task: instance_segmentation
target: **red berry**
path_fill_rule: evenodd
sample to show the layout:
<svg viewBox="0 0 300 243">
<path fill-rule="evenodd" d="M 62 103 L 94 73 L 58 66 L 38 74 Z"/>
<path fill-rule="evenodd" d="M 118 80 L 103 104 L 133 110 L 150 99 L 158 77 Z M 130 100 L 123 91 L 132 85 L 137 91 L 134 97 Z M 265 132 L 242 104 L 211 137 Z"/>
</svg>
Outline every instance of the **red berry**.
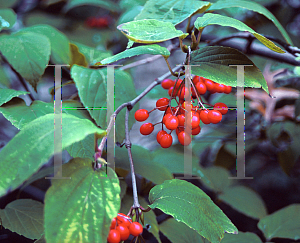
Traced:
<svg viewBox="0 0 300 243">
<path fill-rule="evenodd" d="M 173 80 L 169 79 L 166 79 L 161 82 L 161 86 L 165 89 L 169 89 L 169 88 L 174 86 L 175 82 Z"/>
<path fill-rule="evenodd" d="M 173 89 L 175 88 L 171 87 L 170 87 L 168 91 L 169 96 L 171 97 L 172 96 L 173 97 L 175 97 L 175 93 L 176 94 L 174 90 L 173 96 L 172 95 Z"/>
<path fill-rule="evenodd" d="M 215 84 L 212 80 L 206 79 L 205 82 L 206 87 L 209 92 L 214 93 L 215 91 Z"/>
<path fill-rule="evenodd" d="M 110 243 L 119 243 L 121 241 L 121 237 L 119 231 L 115 229 L 111 229 L 109 232 L 109 234 L 107 240 Z"/>
<path fill-rule="evenodd" d="M 178 120 L 178 125 L 180 126 L 184 126 L 185 120 L 185 115 L 183 114 L 181 114 L 177 116 Z"/>
<path fill-rule="evenodd" d="M 231 93 L 232 89 L 232 87 L 230 86 L 225 85 L 225 88 L 224 93 L 228 94 Z"/>
<path fill-rule="evenodd" d="M 193 129 L 197 128 L 200 124 L 200 117 L 198 113 L 197 112 L 193 112 L 192 115 L 192 122 L 191 120 L 192 129 Z"/>
<path fill-rule="evenodd" d="M 191 136 L 187 133 L 185 131 L 181 131 L 177 136 L 178 136 L 178 139 L 181 144 L 186 146 L 190 144 L 191 142 Z M 186 137 L 186 142 L 185 140 Z"/>
<path fill-rule="evenodd" d="M 154 127 L 152 123 L 147 123 L 143 124 L 140 128 L 140 133 L 143 135 L 148 135 L 152 133 L 154 129 Z"/>
<path fill-rule="evenodd" d="M 195 87 L 199 94 L 202 95 L 206 93 L 207 89 L 207 88 L 204 82 L 198 82 Z"/>
<path fill-rule="evenodd" d="M 127 227 L 129 227 L 132 222 L 129 216 L 126 215 L 122 213 L 118 213 L 117 219 L 117 223 L 118 225 L 122 224 L 126 226 Z"/>
<path fill-rule="evenodd" d="M 140 122 L 145 121 L 149 116 L 149 114 L 147 110 L 145 109 L 140 109 L 136 111 L 135 114 L 135 119 Z"/>
<path fill-rule="evenodd" d="M 130 225 L 129 230 L 131 235 L 136 236 L 140 235 L 143 231 L 143 227 L 140 223 L 136 222 L 134 222 Z"/>
<path fill-rule="evenodd" d="M 178 79 L 177 83 L 175 80 L 176 85 L 175 86 L 175 91 L 179 89 L 180 86 L 183 81 L 182 79 Z"/>
<path fill-rule="evenodd" d="M 97 27 L 102 28 L 108 27 L 109 23 L 108 18 L 106 17 L 100 17 L 96 19 Z"/>
<path fill-rule="evenodd" d="M 208 124 L 212 122 L 208 119 L 207 115 L 209 111 L 207 110 L 201 110 L 200 114 L 200 118 L 201 120 L 204 124 Z"/>
<path fill-rule="evenodd" d="M 121 240 L 127 240 L 130 234 L 129 229 L 126 225 L 122 224 L 118 225 L 120 226 L 117 226 L 116 230 L 119 231 Z"/>
<path fill-rule="evenodd" d="M 163 120 L 163 124 L 165 124 L 167 119 L 168 119 L 173 115 L 171 113 L 167 113 L 163 118 L 162 122 Z"/>
<path fill-rule="evenodd" d="M 201 127 L 199 126 L 193 129 L 192 130 L 192 135 L 198 135 L 200 133 L 201 129 Z"/>
<path fill-rule="evenodd" d="M 176 130 L 176 135 L 178 136 L 179 133 L 183 131 L 184 131 L 184 127 L 178 127 Z"/>
<path fill-rule="evenodd" d="M 163 111 L 167 109 L 169 103 L 169 99 L 165 98 L 161 98 L 157 100 L 156 104 L 156 108 L 158 108 L 158 110 Z"/>
<path fill-rule="evenodd" d="M 215 86 L 215 91 L 219 93 L 224 93 L 225 89 L 225 85 L 224 84 L 220 84 L 216 83 Z"/>
<path fill-rule="evenodd" d="M 171 115 L 170 117 L 165 120 L 165 125 L 167 129 L 171 130 L 175 130 L 178 126 L 178 118 L 175 116 Z"/>
<path fill-rule="evenodd" d="M 169 148 L 172 144 L 173 140 L 171 135 L 169 134 L 166 134 L 162 135 L 162 136 L 160 140 L 160 144 L 162 148 Z"/>
<path fill-rule="evenodd" d="M 184 88 L 181 88 L 177 94 L 178 97 L 183 100 L 186 92 L 187 94 L 188 92 L 188 88 L 186 87 L 182 87 Z"/>
<path fill-rule="evenodd" d="M 114 218 L 113 219 L 111 223 L 110 229 L 115 229 L 116 224 L 117 220 L 116 217 Z"/>
<path fill-rule="evenodd" d="M 218 123 L 222 120 L 222 114 L 218 111 L 214 110 L 210 110 L 207 115 L 207 117 L 211 122 L 215 124 Z"/>
<path fill-rule="evenodd" d="M 160 141 L 163 135 L 167 134 L 167 132 L 163 130 L 162 130 L 158 132 L 156 138 L 158 143 L 160 144 Z"/>
<path fill-rule="evenodd" d="M 226 104 L 219 102 L 217 102 L 214 106 L 214 110 L 215 110 L 219 111 L 222 115 L 226 114 L 228 112 L 228 108 Z"/>
</svg>

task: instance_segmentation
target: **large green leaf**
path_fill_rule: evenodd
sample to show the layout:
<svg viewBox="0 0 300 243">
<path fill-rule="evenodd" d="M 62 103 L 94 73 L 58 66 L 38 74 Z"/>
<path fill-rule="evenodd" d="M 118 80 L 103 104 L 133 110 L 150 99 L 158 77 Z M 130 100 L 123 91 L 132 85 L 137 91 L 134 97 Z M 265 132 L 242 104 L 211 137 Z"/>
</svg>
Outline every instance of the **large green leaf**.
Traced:
<svg viewBox="0 0 300 243">
<path fill-rule="evenodd" d="M 245 87 L 251 87 L 258 88 L 262 87 L 268 93 L 268 87 L 263 75 L 261 72 L 247 56 L 235 49 L 229 47 L 213 46 L 208 46 L 192 52 L 190 65 L 201 65 L 198 67 L 192 67 L 193 74 L 202 76 L 209 79 L 214 80 L 215 82 L 236 87 L 237 85 L 237 67 L 235 66 L 232 67 L 228 65 L 254 65 L 244 67 L 245 72 L 244 73 Z"/>
<path fill-rule="evenodd" d="M 254 191 L 244 186 L 233 186 L 235 187 L 230 187 L 225 189 L 222 194 L 219 195 L 218 198 L 232 207 L 238 211 L 248 216 L 256 219 L 260 219 L 266 216 L 267 215 L 267 211 L 264 203 L 260 196 Z"/>
<path fill-rule="evenodd" d="M 91 160 L 76 158 L 63 165 L 63 175 L 67 177 L 71 177 L 71 179 L 59 180 L 53 180 L 52 185 L 47 191 L 45 199 L 45 237 L 47 242 L 68 242 L 72 243 L 89 242 L 106 242 L 111 221 L 117 214 L 120 208 L 120 189 L 118 177 L 111 168 L 107 168 L 112 176 L 107 178 L 106 169 L 94 171 Z"/>
<path fill-rule="evenodd" d="M 11 9 L 0 9 L 0 32 L 3 29 L 10 29 L 15 24 L 17 16 L 16 16 L 15 12 Z"/>
<path fill-rule="evenodd" d="M 55 65 L 56 64 L 70 64 L 71 60 L 71 53 L 69 45 L 69 41 L 67 37 L 61 32 L 55 28 L 49 25 L 43 24 L 39 25 L 34 25 L 23 30 L 32 32 L 46 36 L 50 40 L 51 46 L 51 58 Z"/>
<path fill-rule="evenodd" d="M 10 35 L 0 35 L 0 51 L 17 72 L 31 84 L 36 91 L 37 84 L 47 65 L 49 60 L 51 51 L 49 39 L 43 35 L 30 32 L 21 31 Z"/>
<path fill-rule="evenodd" d="M 67 12 L 73 8 L 80 6 L 87 5 L 89 5 L 103 8 L 109 10 L 114 11 L 118 11 L 119 9 L 118 5 L 111 1 L 101 0 L 69 0 L 67 4 L 64 6 L 63 11 L 66 12 Z"/>
<path fill-rule="evenodd" d="M 150 205 L 151 209 L 158 208 L 165 213 L 173 216 L 177 221 L 181 221 L 191 228 L 197 231 L 201 235 L 213 243 L 218 243 L 224 236 L 224 232 L 236 234 L 238 230 L 227 217 L 200 188 L 184 180 L 173 179 L 166 181 L 162 184 L 158 185 L 151 189 L 149 196 Z"/>
<path fill-rule="evenodd" d="M 107 113 L 106 108 L 107 92 L 106 94 L 107 86 L 107 73 L 106 68 L 97 70 L 74 65 L 71 70 L 72 77 L 76 84 L 79 94 L 81 101 L 85 106 L 96 123 L 104 129 L 107 125 L 106 117 Z M 134 86 L 133 81 L 130 75 L 124 71 L 119 70 L 115 70 L 115 107 L 119 107 L 120 105 L 133 99 L 136 97 L 136 94 Z M 116 121 L 116 133 L 115 137 L 118 142 L 122 143 L 125 137 L 125 108 L 118 115 Z M 135 121 L 135 120 L 133 115 L 129 119 L 129 129 Z M 131 111 L 133 114 L 138 108 L 135 106 Z M 105 108 L 103 109 L 90 109 L 92 108 Z"/>
<path fill-rule="evenodd" d="M 20 199 L 12 202 L 7 205 L 4 210 L 0 210 L 0 214 L 1 222 L 2 226 L 12 231 L 31 239 L 39 239 L 44 232 L 44 228 L 43 224 L 44 220 L 44 205 L 40 202 L 29 199 Z"/>
<path fill-rule="evenodd" d="M 18 98 L 14 98 L 14 99 L 0 107 L 0 111 L 4 116 L 8 120 L 16 127 L 22 130 L 25 125 L 37 118 L 54 112 L 54 107 L 53 103 L 47 103 L 42 101 L 36 100 L 32 102 L 30 106 L 27 106 L 23 99 Z M 62 112 L 68 114 L 73 115 L 84 120 L 85 118 L 89 119 L 89 116 L 86 111 L 79 109 L 80 110 L 74 109 L 69 108 L 76 107 L 81 107 L 80 103 L 76 101 L 64 101 L 62 104 Z M 63 109 L 67 107 L 70 109 Z"/>
<path fill-rule="evenodd" d="M 203 17 L 198 17 L 194 24 L 197 29 L 202 29 L 207 26 L 210 25 L 218 25 L 232 27 L 237 29 L 241 31 L 247 31 L 251 33 L 263 44 L 272 50 L 279 53 L 286 53 L 280 47 L 276 46 L 273 42 L 269 40 L 265 37 L 259 34 L 242 22 L 233 18 L 225 16 L 224 16 L 217 14 L 207 13 L 202 16 Z"/>
<path fill-rule="evenodd" d="M 280 23 L 272 13 L 267 9 L 261 5 L 253 1 L 237 0 L 234 1 L 230 0 L 220 0 L 212 5 L 209 9 L 210 10 L 221 10 L 219 9 L 238 7 L 243 8 L 257 12 L 263 15 L 273 22 L 275 25 L 279 30 L 285 39 L 289 44 L 293 45 L 292 41 L 289 36 L 288 34 Z"/>
<path fill-rule="evenodd" d="M 3 88 L 5 89 L 0 88 L 0 106 L 1 106 L 5 103 L 9 101 L 13 98 L 18 96 L 27 94 L 30 92 L 24 91 L 22 91 L 10 89 L 7 89 Z"/>
<path fill-rule="evenodd" d="M 161 243 L 159 235 L 159 226 L 157 222 L 155 213 L 151 210 L 148 212 L 144 212 L 144 225 L 148 225 L 150 226 L 148 230 L 148 231 L 152 233 L 159 243 Z M 126 194 L 122 200 L 121 208 L 120 212 L 127 214 L 129 211 L 133 203 L 133 199 L 132 195 Z M 148 203 L 147 202 L 144 198 L 139 196 L 138 198 L 139 202 L 142 207 L 146 208 L 148 207 Z"/>
<path fill-rule="evenodd" d="M 167 48 L 160 46 L 156 44 L 151 44 L 153 45 L 148 45 L 140 46 L 128 49 L 111 57 L 109 57 L 101 61 L 101 64 L 107 64 L 115 62 L 121 59 L 128 58 L 134 56 L 146 54 L 157 55 L 161 55 L 165 57 L 169 57 L 170 55 L 170 53 Z"/>
<path fill-rule="evenodd" d="M 142 147 L 136 145 L 132 145 L 132 154 L 135 172 L 140 175 L 156 184 L 161 184 L 166 180 L 173 179 L 173 176 L 169 170 L 163 165 L 158 162 L 154 161 L 152 153 L 148 150 Z M 127 149 L 123 148 L 116 147 L 115 152 L 116 163 L 116 167 L 120 167 L 129 171 L 130 167 L 130 163 L 128 157 L 128 153 Z"/>
<path fill-rule="evenodd" d="M 87 158 L 93 159 L 94 157 L 95 152 L 94 145 L 95 141 L 94 140 L 94 135 L 92 134 L 90 135 L 87 136 L 87 137 L 80 141 L 72 144 L 68 147 L 66 149 L 70 155 L 70 156 L 74 157 Z"/>
<path fill-rule="evenodd" d="M 139 20 L 121 24 L 117 28 L 129 39 L 135 42 L 140 43 L 150 43 L 148 44 L 161 42 L 178 37 L 184 38 L 189 34 L 184 34 L 181 30 L 177 30 L 172 23 L 166 22 L 161 21 L 153 19 L 149 19 L 145 20 Z"/>
<path fill-rule="evenodd" d="M 175 25 L 179 24 L 192 15 L 197 13 L 201 13 L 210 7 L 211 3 L 209 2 L 197 0 L 196 1 L 176 0 L 148 0 L 145 5 L 143 9 L 140 14 L 136 16 L 135 20 L 150 19 L 154 19 L 166 22 L 170 22 Z"/>
<path fill-rule="evenodd" d="M 262 243 L 261 239 L 255 234 L 251 232 L 239 232 L 238 234 L 234 235 L 230 234 L 226 234 L 221 242 L 222 243 Z"/>
<path fill-rule="evenodd" d="M 84 55 L 88 63 L 94 63 L 102 60 L 111 56 L 112 56 L 112 52 L 111 51 L 101 50 L 85 45 L 78 42 L 76 42 L 72 41 L 72 43 L 76 45 L 81 53 Z"/>
<path fill-rule="evenodd" d="M 190 242 L 197 243 L 208 243 L 211 241 L 209 241 L 198 234 L 196 231 L 189 227 L 185 224 L 181 222 L 176 221 L 173 217 L 164 221 L 159 225 L 159 229 L 171 242 L 182 243 L 192 243 Z"/>
<path fill-rule="evenodd" d="M 29 123 L 1 150 L 0 155 L 1 159 L 0 164 L 0 175 L 1 179 L 0 184 L 0 196 L 4 195 L 9 190 L 14 190 L 19 186 L 41 167 L 54 153 L 54 114 L 48 114 L 38 118 Z M 74 143 L 82 140 L 90 134 L 95 133 L 102 135 L 106 132 L 96 127 L 89 119 L 81 119 L 71 115 L 62 114 L 62 149 Z"/>
<path fill-rule="evenodd" d="M 285 238 L 297 240 L 300 239 L 300 234 L 299 236 L 300 228 L 300 204 L 292 204 L 265 217 L 260 220 L 258 224 L 258 228 L 263 232 L 265 237 L 269 240 L 273 238 Z"/>
</svg>

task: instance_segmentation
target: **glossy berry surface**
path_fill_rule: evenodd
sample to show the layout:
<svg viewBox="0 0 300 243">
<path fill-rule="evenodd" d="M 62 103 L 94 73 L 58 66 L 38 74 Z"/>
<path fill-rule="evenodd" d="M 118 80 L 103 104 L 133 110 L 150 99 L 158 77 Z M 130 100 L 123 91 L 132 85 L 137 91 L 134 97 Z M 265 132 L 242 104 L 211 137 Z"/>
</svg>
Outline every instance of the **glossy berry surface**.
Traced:
<svg viewBox="0 0 300 243">
<path fill-rule="evenodd" d="M 207 116 L 209 111 L 207 110 L 201 110 L 200 114 L 200 118 L 203 123 L 206 124 L 210 124 L 211 122 L 208 118 Z"/>
<path fill-rule="evenodd" d="M 147 110 L 145 109 L 140 109 L 136 111 L 135 114 L 135 119 L 140 122 L 145 121 L 149 116 L 149 114 Z"/>
<path fill-rule="evenodd" d="M 143 227 L 140 223 L 136 222 L 134 222 L 130 225 L 129 230 L 131 235 L 136 236 L 140 235 L 143 231 Z"/>
<path fill-rule="evenodd" d="M 143 124 L 140 128 L 140 133 L 143 135 L 148 135 L 152 133 L 154 129 L 154 127 L 152 123 L 147 123 Z"/>
<path fill-rule="evenodd" d="M 157 133 L 157 137 L 156 138 L 158 143 L 160 144 L 160 141 L 163 135 L 167 134 L 167 132 L 163 130 L 162 130 Z"/>
<path fill-rule="evenodd" d="M 161 86 L 165 89 L 169 89 L 169 88 L 174 86 L 175 82 L 173 80 L 169 79 L 164 79 L 161 84 Z"/>
<path fill-rule="evenodd" d="M 169 148 L 172 144 L 173 140 L 171 135 L 167 134 L 166 134 L 162 135 L 162 136 L 160 140 L 160 144 L 162 148 Z"/>
<path fill-rule="evenodd" d="M 130 225 L 129 227 L 125 226 L 127 225 L 121 224 L 118 226 L 117 226 L 116 230 L 119 231 L 121 240 L 127 240 L 130 234 L 129 229 Z"/>
<path fill-rule="evenodd" d="M 184 131 L 182 131 L 178 133 L 178 139 L 181 144 L 186 146 L 190 144 L 191 142 L 191 136 Z"/>
<path fill-rule="evenodd" d="M 121 241 L 121 237 L 119 231 L 115 229 L 111 229 L 109 232 L 109 234 L 107 240 L 110 243 L 119 243 Z"/>
<path fill-rule="evenodd" d="M 165 111 L 168 107 L 169 101 L 169 99 L 164 97 L 159 99 L 158 99 L 156 103 L 156 108 L 161 111 Z"/>
<path fill-rule="evenodd" d="M 165 125 L 167 129 L 171 130 L 175 130 L 178 126 L 178 118 L 175 116 L 171 115 L 170 117 L 165 120 Z"/>
<path fill-rule="evenodd" d="M 227 105 L 221 102 L 219 102 L 214 105 L 214 110 L 220 111 L 219 112 L 223 115 L 224 115 L 228 112 L 228 108 Z"/>
<path fill-rule="evenodd" d="M 210 110 L 207 115 L 207 117 L 210 121 L 210 122 L 215 124 L 220 122 L 222 119 L 222 115 L 219 111 L 215 110 Z"/>
</svg>

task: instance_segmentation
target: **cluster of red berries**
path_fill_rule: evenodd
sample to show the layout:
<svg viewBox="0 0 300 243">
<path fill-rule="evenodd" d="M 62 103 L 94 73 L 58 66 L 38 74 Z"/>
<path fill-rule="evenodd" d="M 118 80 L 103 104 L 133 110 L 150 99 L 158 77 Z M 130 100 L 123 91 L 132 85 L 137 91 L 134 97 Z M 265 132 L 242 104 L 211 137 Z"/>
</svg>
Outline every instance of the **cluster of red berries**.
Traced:
<svg viewBox="0 0 300 243">
<path fill-rule="evenodd" d="M 163 80 L 161 84 L 163 88 L 168 90 L 169 98 L 164 97 L 157 100 L 155 108 L 149 112 L 145 109 L 140 109 L 135 112 L 135 119 L 140 122 L 142 122 L 146 120 L 151 112 L 157 109 L 164 112 L 162 121 L 155 124 L 149 123 L 143 124 L 140 128 L 140 133 L 143 135 L 148 135 L 152 133 L 155 125 L 162 123 L 162 129 L 157 134 L 157 141 L 163 148 L 167 148 L 171 146 L 173 142 L 173 139 L 171 135 L 172 131 L 175 130 L 179 141 L 182 145 L 189 145 L 191 142 L 191 135 L 195 135 L 199 134 L 201 130 L 200 125 L 200 120 L 205 124 L 213 123 L 214 124 L 219 123 L 222 119 L 222 115 L 224 115 L 228 112 L 228 108 L 226 104 L 219 102 L 213 105 L 207 104 L 202 102 L 201 95 L 205 94 L 207 91 L 211 93 L 224 93 L 229 94 L 233 87 L 222 84 L 216 83 L 214 81 L 198 76 L 194 76 L 192 82 L 191 102 L 194 103 L 196 98 L 198 104 L 195 106 L 191 103 L 191 125 L 190 129 L 191 133 L 189 133 L 184 129 L 186 110 L 186 103 L 184 98 L 186 91 L 188 94 L 188 89 L 181 78 L 176 81 L 169 79 Z M 178 106 L 172 107 L 171 105 L 171 100 L 175 100 Z M 163 123 L 170 132 L 168 133 L 163 128 Z M 213 108 L 209 109 L 204 107 L 204 104 Z"/>
<path fill-rule="evenodd" d="M 118 242 L 123 241 L 127 240 L 130 235 L 136 236 L 140 235 L 143 231 L 143 226 L 138 222 L 132 222 L 131 218 L 122 213 L 118 213 L 117 217 L 113 218 L 112 222 L 111 223 L 109 234 L 107 239 L 108 243 L 120 243 Z"/>
<path fill-rule="evenodd" d="M 103 17 L 91 17 L 86 20 L 85 23 L 88 27 L 95 28 L 107 28 L 109 26 L 110 22 L 111 22 L 109 17 L 107 16 Z"/>
</svg>

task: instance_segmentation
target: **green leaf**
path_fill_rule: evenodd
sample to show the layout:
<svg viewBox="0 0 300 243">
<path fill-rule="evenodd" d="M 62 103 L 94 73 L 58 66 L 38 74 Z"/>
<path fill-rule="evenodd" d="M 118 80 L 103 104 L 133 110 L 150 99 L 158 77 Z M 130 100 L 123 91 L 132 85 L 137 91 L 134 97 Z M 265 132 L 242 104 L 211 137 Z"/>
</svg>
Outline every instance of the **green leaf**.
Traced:
<svg viewBox="0 0 300 243">
<path fill-rule="evenodd" d="M 218 196 L 219 199 L 228 204 L 233 208 L 242 213 L 246 215 L 255 219 L 260 219 L 266 216 L 267 215 L 267 211 L 264 203 L 260 196 L 254 191 L 244 186 L 233 186 L 235 187 L 230 187 L 225 189 L 223 193 Z"/>
<path fill-rule="evenodd" d="M 166 22 L 169 22 L 176 25 L 182 22 L 194 14 L 198 13 L 202 13 L 208 9 L 211 5 L 210 2 L 195 0 L 197 1 L 175 0 L 148 0 L 144 6 L 144 7 L 140 14 L 136 16 L 135 20 L 150 19 L 154 19 Z"/>
<path fill-rule="evenodd" d="M 0 196 L 4 195 L 9 190 L 14 190 L 19 186 L 41 167 L 54 153 L 54 114 L 48 114 L 38 118 L 29 123 L 14 137 L 10 141 L 0 152 L 1 161 L 0 162 L 0 175 L 1 179 L 0 184 Z M 62 114 L 62 124 L 68 124 L 62 126 L 62 149 L 76 142 L 83 140 L 89 134 L 97 133 L 102 136 L 105 132 L 97 127 L 88 119 L 80 119 L 72 115 Z"/>
<path fill-rule="evenodd" d="M 90 63 L 94 63 L 102 60 L 102 59 L 110 57 L 112 54 L 112 53 L 109 49 L 108 51 L 104 50 L 99 50 L 89 46 L 82 44 L 81 43 L 72 41 L 72 43 L 76 45 L 81 53 L 85 56 L 87 62 Z"/>
<path fill-rule="evenodd" d="M 78 142 L 74 143 L 68 147 L 66 149 L 70 155 L 71 156 L 75 158 L 76 157 L 85 158 L 94 159 L 95 149 L 94 143 L 95 143 L 93 134 L 91 134 L 82 140 Z"/>
<path fill-rule="evenodd" d="M 51 48 L 51 58 L 55 65 L 56 64 L 70 64 L 71 60 L 71 53 L 69 45 L 69 41 L 67 37 L 60 31 L 53 27 L 49 25 L 43 24 L 39 24 L 41 25 L 36 25 L 23 29 L 26 31 L 32 32 L 46 36 L 50 40 Z"/>
<path fill-rule="evenodd" d="M 135 172 L 145 178 L 151 181 L 156 184 L 161 184 L 166 180 L 173 179 L 173 176 L 169 170 L 158 162 L 154 161 L 152 153 L 148 150 L 142 147 L 133 144 L 131 148 L 133 160 Z M 116 163 L 116 167 L 120 167 L 124 169 L 129 170 L 130 164 L 128 157 L 128 151 L 124 148 L 116 147 L 115 152 Z"/>
<path fill-rule="evenodd" d="M 1 65 L 0 68 L 0 88 L 4 88 L 5 89 L 10 87 L 10 79 L 7 72 L 6 73 L 6 69 L 5 67 Z"/>
<path fill-rule="evenodd" d="M 97 124 L 104 129 L 107 125 L 106 117 L 107 111 L 106 112 L 107 103 L 106 105 L 107 95 L 107 72 L 106 68 L 96 70 L 78 66 L 74 65 L 71 70 L 71 75 L 76 84 L 81 102 L 82 102 L 87 109 L 90 114 Z M 115 76 L 115 107 L 119 107 L 120 105 L 133 99 L 136 97 L 136 94 L 132 78 L 129 74 L 123 71 L 117 69 L 114 74 Z M 122 143 L 125 137 L 125 108 L 118 115 L 116 121 L 116 128 L 115 133 L 116 137 L 116 141 Z M 134 116 L 129 116 L 129 129 L 135 121 Z M 131 110 L 132 114 L 138 109 L 137 106 Z M 92 108 L 99 108 L 97 109 L 90 109 Z"/>
<path fill-rule="evenodd" d="M 184 34 L 181 30 L 177 30 L 172 23 L 165 22 L 152 19 L 146 20 L 139 20 L 121 24 L 117 28 L 129 39 L 135 42 L 140 43 L 147 43 L 149 44 L 154 43 L 161 42 L 178 37 L 184 38 L 189 34 Z"/>
<path fill-rule="evenodd" d="M 12 28 L 16 21 L 17 17 L 15 13 L 12 9 L 0 9 L 0 32 L 3 29 L 8 29 Z"/>
<path fill-rule="evenodd" d="M 107 177 L 106 170 L 94 170 L 92 164 L 92 160 L 76 158 L 63 165 L 63 175 L 67 177 L 71 177 L 71 179 L 59 180 L 52 180 L 52 185 L 47 191 L 45 198 L 45 237 L 47 242 L 68 242 L 72 243 L 81 242 L 106 242 L 107 237 L 109 232 L 109 228 L 112 220 L 117 214 L 120 208 L 120 189 L 118 177 L 110 167 L 107 168 L 112 177 Z"/>
<path fill-rule="evenodd" d="M 30 93 L 30 92 L 25 91 L 21 91 L 10 89 L 1 89 L 0 87 L 0 106 L 1 106 L 5 103 L 9 101 L 13 98 L 18 96 L 23 95 Z"/>
<path fill-rule="evenodd" d="M 143 213 L 144 215 L 144 225 L 150 225 L 150 228 L 147 230 L 151 233 L 152 233 L 159 243 L 161 243 L 161 241 L 159 235 L 159 226 L 157 222 L 155 213 L 151 210 L 149 212 Z M 132 195 L 126 194 L 122 200 L 121 208 L 120 212 L 122 212 L 126 214 L 130 209 L 132 205 L 132 199 L 133 201 Z M 148 209 L 148 204 L 146 200 L 142 197 L 138 196 L 138 199 L 141 206 L 146 209 L 147 207 Z"/>
<path fill-rule="evenodd" d="M 44 205 L 40 202 L 29 199 L 20 199 L 12 202 L 7 205 L 4 210 L 0 210 L 0 215 L 1 221 L 0 221 L 3 227 L 17 233 L 17 234 L 22 235 L 30 239 L 39 239 L 44 231 L 43 223 L 44 221 L 44 214 L 43 216 Z"/>
<path fill-rule="evenodd" d="M 217 14 L 207 13 L 202 16 L 203 17 L 198 17 L 194 24 L 196 28 L 200 30 L 209 25 L 215 25 L 213 24 L 224 26 L 232 27 L 237 29 L 241 31 L 247 31 L 253 34 L 259 41 L 270 49 L 276 52 L 281 53 L 286 53 L 280 47 L 276 46 L 273 42 L 269 40 L 265 37 L 259 34 L 242 22 L 233 18 L 225 16 L 224 16 Z"/>
<path fill-rule="evenodd" d="M 191 228 L 195 230 L 202 236 L 213 243 L 218 243 L 224 236 L 224 232 L 236 234 L 238 230 L 221 210 L 213 202 L 203 191 L 194 185 L 184 180 L 173 179 L 166 181 L 162 184 L 158 185 L 151 189 L 149 196 L 150 206 L 152 209 L 157 208 L 174 217 L 177 221 L 181 221 Z"/>
<path fill-rule="evenodd" d="M 119 9 L 118 5 L 111 1 L 99 0 L 69 0 L 67 4 L 64 6 L 63 11 L 64 12 L 66 13 L 67 12 L 73 8 L 85 5 L 89 5 L 98 7 L 106 9 L 112 11 L 118 11 Z"/>
<path fill-rule="evenodd" d="M 258 224 L 258 228 L 263 232 L 265 237 L 269 240 L 273 238 L 285 238 L 297 240 L 300 239 L 300 234 L 299 236 L 300 228 L 300 204 L 292 204 L 269 215 L 261 219 Z"/>
<path fill-rule="evenodd" d="M 232 184 L 232 180 L 228 179 L 230 176 L 230 175 L 229 171 L 222 167 L 218 166 L 211 166 L 213 167 L 203 168 L 202 170 L 202 174 L 203 172 L 205 178 L 202 180 L 201 180 L 207 187 L 216 192 L 221 192 L 223 191 Z"/>
<path fill-rule="evenodd" d="M 266 82 L 262 73 L 247 56 L 235 49 L 229 47 L 213 46 L 208 46 L 192 52 L 190 65 L 201 65 L 198 67 L 192 67 L 193 74 L 202 76 L 206 78 L 210 79 L 218 83 L 229 85 L 235 87 L 237 86 L 237 66 L 228 66 L 231 65 L 254 65 L 244 67 L 244 78 L 245 82 L 243 86 L 248 87 L 258 88 L 262 87 L 268 94 L 268 87 Z"/>
<path fill-rule="evenodd" d="M 189 242 L 198 243 L 209 243 L 211 242 L 199 235 L 196 231 L 189 227 L 185 224 L 181 222 L 176 221 L 173 217 L 164 221 L 159 225 L 159 229 L 171 242 L 182 243 L 191 243 Z"/>
<path fill-rule="evenodd" d="M 8 120 L 16 127 L 19 129 L 23 129 L 24 126 L 37 118 L 54 112 L 54 107 L 53 103 L 47 103 L 42 101 L 36 100 L 32 102 L 30 106 L 26 105 L 25 101 L 19 98 L 14 98 L 14 99 L 0 107 L 0 111 L 4 116 Z M 90 119 L 88 113 L 83 110 L 67 109 L 69 110 L 63 108 L 68 107 L 68 108 L 75 107 L 81 107 L 80 103 L 76 101 L 64 101 L 62 104 L 63 109 L 62 112 L 68 114 L 73 115 L 79 118 L 86 119 L 84 118 Z"/>
<path fill-rule="evenodd" d="M 119 25 L 123 23 L 129 22 L 134 20 L 135 16 L 136 16 L 140 13 L 143 8 L 143 6 L 138 5 L 136 6 L 135 6 L 129 9 L 120 16 L 117 22 L 117 25 Z"/>
<path fill-rule="evenodd" d="M 239 232 L 238 234 L 234 235 L 230 234 L 226 234 L 221 242 L 222 243 L 262 243 L 261 239 L 255 234 L 251 232 Z"/>
<path fill-rule="evenodd" d="M 126 50 L 111 57 L 109 57 L 101 61 L 101 64 L 107 64 L 115 62 L 121 59 L 128 58 L 134 56 L 146 54 L 157 55 L 161 55 L 165 57 L 169 57 L 170 55 L 170 53 L 167 48 L 160 46 L 156 44 L 152 44 L 154 45 L 148 45 L 140 46 L 129 49 Z"/>
<path fill-rule="evenodd" d="M 31 84 L 36 91 L 37 84 L 41 76 L 44 72 L 49 60 L 51 51 L 49 39 L 43 35 L 38 34 L 30 32 L 21 31 L 10 35 L 0 35 L 0 51 L 17 72 Z"/>
<path fill-rule="evenodd" d="M 287 42 L 291 45 L 293 45 L 293 43 L 288 34 L 280 23 L 272 13 L 267 9 L 261 5 L 253 1 L 237 0 L 233 1 L 229 0 L 220 0 L 212 5 L 209 9 L 210 10 L 221 10 L 219 9 L 238 7 L 243 8 L 257 12 L 263 15 L 273 22 L 275 26 L 276 26 L 283 36 Z"/>
</svg>

